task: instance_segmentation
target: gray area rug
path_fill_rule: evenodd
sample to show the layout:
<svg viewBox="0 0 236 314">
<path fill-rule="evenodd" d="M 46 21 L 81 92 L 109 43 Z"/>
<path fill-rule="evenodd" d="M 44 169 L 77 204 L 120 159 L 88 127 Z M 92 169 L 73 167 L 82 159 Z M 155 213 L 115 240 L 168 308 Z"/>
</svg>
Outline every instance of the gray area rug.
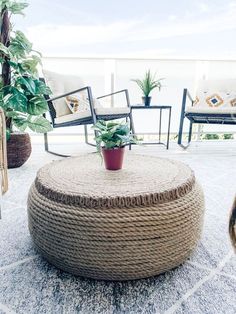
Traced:
<svg viewBox="0 0 236 314">
<path fill-rule="evenodd" d="M 56 313 L 111 314 L 131 313 L 135 314 L 170 313 L 236 313 L 236 258 L 232 250 L 228 236 L 228 220 L 229 212 L 236 189 L 235 145 L 233 150 L 225 148 L 220 150 L 214 146 L 210 147 L 200 142 L 198 147 L 194 146 L 186 152 L 175 147 L 168 152 L 161 148 L 153 147 L 146 148 L 138 147 L 133 150 L 133 154 L 146 154 L 177 159 L 187 163 L 193 168 L 205 192 L 206 206 L 204 229 L 201 241 L 190 259 L 180 267 L 159 276 L 141 280 L 126 282 L 110 282 L 98 281 L 76 277 L 61 271 L 47 263 L 34 249 L 27 227 L 27 219 L 26 202 L 28 190 L 39 167 L 56 158 L 44 153 L 40 145 L 35 145 L 32 157 L 24 166 L 18 169 L 10 170 L 10 189 L 3 202 L 2 217 L 0 224 L 0 313 Z M 86 152 L 90 150 L 83 147 L 81 151 Z"/>
</svg>

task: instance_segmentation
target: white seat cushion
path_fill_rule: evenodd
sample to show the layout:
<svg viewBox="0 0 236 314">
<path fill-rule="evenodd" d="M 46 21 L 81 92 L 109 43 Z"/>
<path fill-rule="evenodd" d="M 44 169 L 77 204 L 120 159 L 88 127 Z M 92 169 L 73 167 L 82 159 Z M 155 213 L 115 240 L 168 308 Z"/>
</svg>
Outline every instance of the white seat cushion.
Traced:
<svg viewBox="0 0 236 314">
<path fill-rule="evenodd" d="M 100 116 L 103 115 L 110 115 L 125 114 L 129 114 L 130 112 L 130 108 L 128 107 L 118 107 L 106 108 L 102 107 L 99 107 L 95 108 L 96 115 Z"/>
<path fill-rule="evenodd" d="M 236 107 L 231 107 L 233 108 L 228 107 L 218 108 L 214 108 L 208 107 L 210 108 L 198 107 L 195 106 L 191 107 L 187 107 L 185 111 L 187 113 L 191 113 L 214 114 L 236 114 Z"/>
<path fill-rule="evenodd" d="M 125 115 L 130 113 L 130 108 L 126 107 L 122 107 L 106 108 L 98 107 L 100 108 L 95 108 L 96 115 L 98 116 L 102 116 L 121 115 Z M 81 111 L 74 113 L 72 113 L 56 118 L 55 121 L 56 124 L 64 123 L 74 121 L 79 119 L 83 119 L 89 117 L 91 117 L 91 113 L 90 110 L 85 110 L 87 111 Z"/>
<path fill-rule="evenodd" d="M 72 113 L 56 118 L 55 119 L 55 123 L 58 124 L 69 122 L 90 117 L 91 117 L 91 115 L 90 111 L 83 111 L 85 112 L 79 111 L 81 112 Z"/>
</svg>

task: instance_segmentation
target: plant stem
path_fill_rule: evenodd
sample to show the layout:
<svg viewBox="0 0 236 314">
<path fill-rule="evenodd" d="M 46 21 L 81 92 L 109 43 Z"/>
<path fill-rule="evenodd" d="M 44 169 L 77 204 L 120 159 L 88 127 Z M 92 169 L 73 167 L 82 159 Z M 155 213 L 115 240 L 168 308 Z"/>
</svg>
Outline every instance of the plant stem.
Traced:
<svg viewBox="0 0 236 314">
<path fill-rule="evenodd" d="M 6 7 L 1 11 L 1 17 L 2 21 L 0 33 L 0 41 L 4 46 L 8 47 L 10 44 L 10 21 L 8 11 Z M 2 64 L 2 74 L 1 72 L 3 86 L 6 86 L 11 84 L 11 71 L 10 66 L 8 60 L 9 60 L 7 56 L 3 55 L 2 54 L 2 59 L 3 57 L 4 61 Z M 6 122 L 8 128 L 12 129 L 12 119 L 8 118 Z"/>
<path fill-rule="evenodd" d="M 8 12 L 6 8 L 4 8 L 1 13 L 2 21 L 1 29 L 0 38 L 1 43 L 5 46 L 8 47 L 10 43 L 10 22 Z M 2 65 L 2 76 L 3 84 L 4 86 L 9 85 L 10 85 L 11 79 L 10 66 L 8 62 L 8 58 L 5 56 L 3 56 L 4 60 L 5 60 Z"/>
</svg>

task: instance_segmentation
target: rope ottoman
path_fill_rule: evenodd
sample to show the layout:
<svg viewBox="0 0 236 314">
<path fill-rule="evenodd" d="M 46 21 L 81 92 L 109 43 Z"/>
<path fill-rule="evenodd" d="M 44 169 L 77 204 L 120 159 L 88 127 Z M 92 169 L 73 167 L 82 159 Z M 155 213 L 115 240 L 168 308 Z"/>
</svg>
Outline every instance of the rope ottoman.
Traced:
<svg viewBox="0 0 236 314">
<path fill-rule="evenodd" d="M 123 170 L 115 171 L 109 171 L 105 170 L 99 157 L 95 153 L 54 162 L 45 166 L 38 171 L 37 176 L 30 190 L 28 198 L 28 216 L 30 233 L 37 248 L 48 261 L 61 269 L 73 274 L 97 279 L 114 280 L 125 280 L 143 278 L 159 274 L 183 263 L 195 247 L 200 236 L 202 227 L 204 206 L 204 199 L 202 191 L 195 179 L 194 173 L 187 165 L 171 160 L 153 157 L 137 155 L 127 153 Z"/>
</svg>

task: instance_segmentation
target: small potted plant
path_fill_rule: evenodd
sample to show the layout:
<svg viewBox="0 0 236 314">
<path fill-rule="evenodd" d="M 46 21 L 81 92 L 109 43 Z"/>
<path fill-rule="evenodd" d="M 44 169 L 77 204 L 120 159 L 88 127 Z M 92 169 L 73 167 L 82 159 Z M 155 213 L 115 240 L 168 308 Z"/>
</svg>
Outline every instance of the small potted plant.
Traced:
<svg viewBox="0 0 236 314">
<path fill-rule="evenodd" d="M 145 77 L 142 79 L 133 79 L 132 81 L 136 83 L 140 88 L 142 91 L 144 96 L 142 97 L 143 103 L 146 106 L 150 106 L 151 100 L 150 94 L 153 89 L 158 88 L 160 92 L 162 86 L 161 81 L 164 78 L 156 79 L 155 75 L 156 74 L 152 75 L 150 70 L 149 70 L 145 73 Z"/>
<path fill-rule="evenodd" d="M 93 128 L 96 132 L 96 136 L 95 139 L 97 144 L 97 148 L 99 152 L 101 152 L 104 160 L 106 169 L 109 170 L 118 170 L 122 168 L 123 161 L 125 148 L 126 145 L 135 142 L 132 135 L 130 133 L 130 129 L 127 123 L 121 122 L 123 123 L 113 122 L 106 122 L 100 119 Z"/>
</svg>

